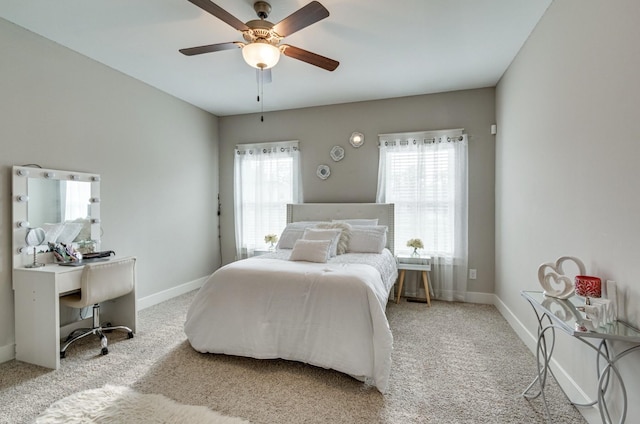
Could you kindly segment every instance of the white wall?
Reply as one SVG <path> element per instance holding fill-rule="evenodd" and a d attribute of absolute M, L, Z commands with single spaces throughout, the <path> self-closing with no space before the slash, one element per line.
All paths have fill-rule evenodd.
<path fill-rule="evenodd" d="M 522 290 L 540 290 L 536 275 L 538 265 L 565 255 L 575 255 L 585 262 L 589 274 L 617 281 L 625 297 L 625 311 L 621 318 L 640 326 L 639 290 L 637 261 L 640 256 L 640 199 L 638 192 L 640 146 L 638 136 L 640 132 L 640 3 L 635 0 L 563 0 L 554 1 L 497 87 L 497 118 L 499 131 L 496 143 L 496 294 L 531 334 L 535 334 L 536 324 L 532 311 L 518 293 Z M 569 376 L 591 396 L 595 395 L 593 354 L 578 342 L 561 338 L 556 357 Z M 626 422 L 640 422 L 640 406 L 637 401 L 640 390 L 640 354 L 635 353 L 620 363 L 629 386 L 630 414 Z"/>
<path fill-rule="evenodd" d="M 488 88 L 429 95 L 266 113 L 262 123 L 258 114 L 220 117 L 220 189 L 222 205 L 222 220 L 223 258 L 225 263 L 234 260 L 233 181 L 233 158 L 235 144 L 285 140 L 300 140 L 305 202 L 375 202 L 377 183 L 378 159 L 378 134 L 385 133 L 462 128 L 469 134 L 469 267 L 477 269 L 478 279 L 469 282 L 469 292 L 493 293 L 494 271 L 494 162 L 495 153 L 494 138 L 490 133 L 490 126 L 495 120 L 495 89 Z M 353 130 L 365 134 L 365 144 L 356 150 L 347 142 Z M 333 162 L 328 154 L 335 144 L 345 148 L 345 158 L 339 162 Z M 331 176 L 326 180 L 321 180 L 315 175 L 318 164 L 328 164 L 331 168 Z"/>
<path fill-rule="evenodd" d="M 215 212 L 218 177 L 217 117 L 3 20 L 0 19 L 0 142 L 2 146 L 0 159 L 0 362 L 13 357 L 14 327 L 14 308 L 11 281 L 11 166 L 36 163 L 43 167 L 101 174 L 101 217 L 104 234 L 102 248 L 115 250 L 119 255 L 134 255 L 138 257 L 138 298 L 148 298 L 210 274 L 219 264 L 217 221 Z"/>

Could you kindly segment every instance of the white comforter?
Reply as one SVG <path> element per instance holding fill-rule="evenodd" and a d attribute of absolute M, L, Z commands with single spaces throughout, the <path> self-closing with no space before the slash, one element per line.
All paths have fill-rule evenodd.
<path fill-rule="evenodd" d="M 385 250 L 382 255 L 355 254 L 356 263 L 347 263 L 349 253 L 327 263 L 297 262 L 272 258 L 283 253 L 266 257 L 257 257 L 234 262 L 219 269 L 204 284 L 188 310 L 185 331 L 193 348 L 201 352 L 219 353 L 264 359 L 279 358 L 298 361 L 343 372 L 375 386 L 382 392 L 386 390 L 390 372 L 393 339 L 385 313 L 389 292 L 397 275 L 396 267 L 388 265 L 382 269 L 366 264 L 363 258 L 377 256 L 386 263 L 395 263 L 390 252 Z"/>

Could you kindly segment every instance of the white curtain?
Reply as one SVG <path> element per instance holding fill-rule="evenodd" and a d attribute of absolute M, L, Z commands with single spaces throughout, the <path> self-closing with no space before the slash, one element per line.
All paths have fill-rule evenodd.
<path fill-rule="evenodd" d="M 79 181 L 61 181 L 60 188 L 61 194 L 60 199 L 64 199 L 64 204 L 62 208 L 63 214 L 61 222 L 73 220 L 81 218 L 86 218 L 90 215 L 89 210 L 89 200 L 91 196 L 91 183 Z"/>
<path fill-rule="evenodd" d="M 379 163 L 377 203 L 395 203 L 395 244 L 397 252 L 410 251 L 406 244 L 409 239 L 420 238 L 425 246 L 421 253 L 432 257 L 431 281 L 435 299 L 465 301 L 467 286 L 468 242 L 467 226 L 468 216 L 467 137 L 461 129 L 441 131 L 379 135 Z M 425 298 L 424 290 L 416 277 L 407 274 L 407 289 L 404 294 Z"/>
<path fill-rule="evenodd" d="M 235 151 L 234 176 L 235 227 L 237 259 L 251 257 L 256 249 L 267 249 L 269 244 L 264 241 L 266 235 L 273 234 L 280 235 L 286 224 L 286 203 L 302 203 L 302 187 L 300 167 L 300 151 L 297 141 L 237 145 Z"/>

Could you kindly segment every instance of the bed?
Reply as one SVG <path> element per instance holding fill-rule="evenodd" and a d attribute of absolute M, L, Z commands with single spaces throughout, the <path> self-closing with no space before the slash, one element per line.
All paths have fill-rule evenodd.
<path fill-rule="evenodd" d="M 393 254 L 394 208 L 392 204 L 315 204 L 287 204 L 287 229 L 281 234 L 278 251 L 230 263 L 215 271 L 204 284 L 190 306 L 185 323 L 185 332 L 192 347 L 199 352 L 233 355 L 263 359 L 281 359 L 297 361 L 342 372 L 375 387 L 382 393 L 386 391 L 390 372 L 393 338 L 385 313 L 386 304 L 397 276 L 397 269 Z M 309 246 L 314 255 L 321 247 L 328 256 L 336 240 L 307 240 L 324 231 L 333 231 L 337 225 L 341 229 L 335 256 L 324 262 L 297 258 Z M 296 231 L 299 225 L 304 227 L 304 240 L 295 239 L 292 249 L 286 244 L 291 235 L 287 230 Z M 384 227 L 385 239 L 363 239 Z M 377 226 L 367 221 L 372 219 L 377 219 Z M 344 235 L 352 236 L 345 244 Z M 370 248 L 381 253 L 365 252 Z M 375 243 L 384 243 L 374 248 Z"/>

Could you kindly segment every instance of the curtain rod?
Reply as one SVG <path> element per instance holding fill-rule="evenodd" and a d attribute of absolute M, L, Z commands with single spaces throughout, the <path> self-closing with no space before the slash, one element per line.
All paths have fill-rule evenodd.
<path fill-rule="evenodd" d="M 390 138 L 435 138 L 443 136 L 456 136 L 464 134 L 464 128 L 459 128 L 457 129 L 434 130 L 428 131 L 405 132 L 393 133 L 378 134 L 379 137 Z"/>
<path fill-rule="evenodd" d="M 237 149 L 250 149 L 261 148 L 271 146 L 294 146 L 298 145 L 299 141 L 297 140 L 291 140 L 289 141 L 276 141 L 256 143 L 238 144 L 234 147 Z"/>

